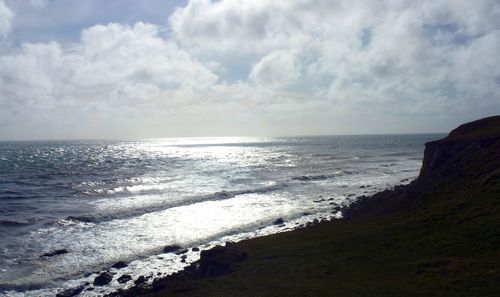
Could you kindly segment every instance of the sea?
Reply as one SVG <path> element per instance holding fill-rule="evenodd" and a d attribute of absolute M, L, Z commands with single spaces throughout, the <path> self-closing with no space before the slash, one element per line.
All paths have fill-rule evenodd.
<path fill-rule="evenodd" d="M 146 140 L 24 141 L 0 142 L 0 296 L 54 296 L 63 290 L 85 285 L 79 296 L 101 296 L 117 289 L 130 287 L 138 276 L 146 276 L 149 282 L 177 271 L 199 258 L 200 252 L 195 247 L 202 250 L 227 243 L 303 227 L 315 220 L 333 220 L 342 217 L 341 208 L 349 205 L 359 197 L 410 182 L 419 175 L 425 143 L 443 137 L 438 134 L 378 135 L 291 137 L 239 137 L 150 139 Z M 93 286 L 93 279 L 107 269 L 115 277 L 107 286 Z M 164 253 L 164 246 L 176 245 L 189 250 L 181 256 L 171 252 Z M 132 276 L 132 281 L 121 284 L 116 279 L 125 274 Z M 129 266 L 119 269 L 110 267 L 118 261 L 124 261 Z"/>

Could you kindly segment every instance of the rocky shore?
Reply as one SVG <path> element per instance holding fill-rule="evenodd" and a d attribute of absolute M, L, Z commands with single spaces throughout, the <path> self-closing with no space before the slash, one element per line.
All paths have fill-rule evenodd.
<path fill-rule="evenodd" d="M 107 296 L 376 296 L 500 296 L 500 115 L 465 124 L 452 131 L 446 138 L 426 144 L 423 164 L 419 177 L 409 184 L 360 199 L 343 212 L 344 219 L 316 224 L 310 227 L 221 246 L 201 252 L 201 259 L 180 272 L 148 283 L 144 277 L 128 290 L 118 291 Z M 60 296 L 72 296 L 82 292 L 77 290 Z"/>

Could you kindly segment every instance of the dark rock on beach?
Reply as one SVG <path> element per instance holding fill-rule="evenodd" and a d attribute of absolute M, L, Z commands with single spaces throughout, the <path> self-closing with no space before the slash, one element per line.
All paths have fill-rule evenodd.
<path fill-rule="evenodd" d="M 118 283 L 122 284 L 127 282 L 133 279 L 132 278 L 130 275 L 126 274 L 121 276 L 117 279 Z"/>
<path fill-rule="evenodd" d="M 84 289 L 84 285 L 73 288 L 70 288 L 60 292 L 56 294 L 56 297 L 69 297 L 76 296 L 81 293 Z"/>
<path fill-rule="evenodd" d="M 134 282 L 134 284 L 139 285 L 145 283 L 146 279 L 146 277 L 144 276 L 139 276 Z"/>
<path fill-rule="evenodd" d="M 284 220 L 281 218 L 276 219 L 273 223 L 275 225 L 279 225 L 284 224 Z"/>
<path fill-rule="evenodd" d="M 109 272 L 104 272 L 102 273 L 94 279 L 93 285 L 98 286 L 103 286 L 109 284 L 112 280 L 113 279 L 113 275 Z"/>
<path fill-rule="evenodd" d="M 168 253 L 175 252 L 183 248 L 177 245 L 168 245 L 164 247 L 163 250 L 164 253 Z"/>
<path fill-rule="evenodd" d="M 119 261 L 117 262 L 111 266 L 112 268 L 119 269 L 124 268 L 128 266 L 128 264 L 126 264 L 126 263 L 122 261 Z"/>
<path fill-rule="evenodd" d="M 229 248 L 220 246 L 218 246 L 208 250 L 202 251 L 200 255 L 198 274 L 198 276 L 215 276 L 220 275 L 230 270 L 231 264 L 235 262 L 243 261 L 247 257 L 247 253 L 233 248 Z"/>
<path fill-rule="evenodd" d="M 193 252 L 197 252 L 201 250 L 197 247 L 194 247 L 191 249 Z"/>
<path fill-rule="evenodd" d="M 58 249 L 60 250 L 56 250 L 52 252 L 42 254 L 40 257 L 51 257 L 55 256 L 69 253 L 69 250 L 65 249 Z"/>

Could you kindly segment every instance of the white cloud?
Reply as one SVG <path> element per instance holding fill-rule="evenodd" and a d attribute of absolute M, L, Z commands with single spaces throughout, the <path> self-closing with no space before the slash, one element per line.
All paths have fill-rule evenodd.
<path fill-rule="evenodd" d="M 194 60 L 174 43 L 158 38 L 157 27 L 149 24 L 137 23 L 132 27 L 115 24 L 94 26 L 83 31 L 81 43 L 69 49 L 64 49 L 56 42 L 45 44 L 24 44 L 16 54 L 0 56 L 0 118 L 4 125 L 26 121 L 30 121 L 37 124 L 61 121 L 65 122 L 73 118 L 64 118 L 69 113 L 77 114 L 90 121 L 98 115 L 110 110 L 109 116 L 126 117 L 122 112 L 128 112 L 130 107 L 143 105 L 142 110 L 154 110 L 162 106 L 167 110 L 169 104 L 179 104 L 171 101 L 176 92 L 195 92 L 215 83 L 218 77 L 209 70 Z"/>
<path fill-rule="evenodd" d="M 299 78 L 300 74 L 300 68 L 298 68 L 296 54 L 292 51 L 277 50 L 272 52 L 261 59 L 253 68 L 250 74 L 250 78 L 259 84 L 263 85 L 280 86 L 285 86 L 289 85 Z"/>
<path fill-rule="evenodd" d="M 178 39 L 184 46 L 194 48 L 202 53 L 207 51 L 221 53 L 246 54 L 255 52 L 264 53 L 270 49 L 276 49 L 288 45 L 293 40 L 298 43 L 303 42 L 298 34 L 290 35 L 290 26 L 294 27 L 293 22 L 286 14 L 288 5 L 283 1 L 260 1 L 230 0 L 226 1 L 192 0 L 183 8 L 178 9 L 170 18 L 172 28 Z M 296 29 L 294 33 L 299 33 Z"/>
<path fill-rule="evenodd" d="M 83 137 L 254 134 L 296 134 L 445 131 L 459 123 L 500 110 L 500 2 L 493 0 L 380 1 L 316 0 L 254 0 L 192 0 L 169 17 L 171 31 L 166 38 L 156 25 L 139 23 L 132 26 L 115 24 L 93 26 L 83 30 L 79 43 L 70 46 L 56 42 L 39 44 L 27 43 L 0 58 L 0 124 L 13 129 L 0 129 L 0 137 L 11 137 L 22 130 L 26 137 L 35 137 L 43 129 L 71 138 Z"/>
<path fill-rule="evenodd" d="M 14 16 L 14 14 L 6 5 L 3 0 L 0 0 L 0 36 L 6 37 L 6 35 L 10 32 L 11 28 L 11 23 Z"/>
<path fill-rule="evenodd" d="M 400 112 L 413 114 L 446 113 L 462 113 L 483 105 L 498 105 L 498 59 L 494 53 L 500 44 L 498 37 L 500 30 L 500 3 L 494 0 L 470 1 L 463 0 L 457 1 L 325 1 L 299 0 L 295 1 L 191 0 L 186 7 L 177 10 L 170 19 L 177 40 L 189 49 L 191 54 L 202 57 L 251 56 L 257 56 L 257 64 L 249 58 L 248 63 L 254 64 L 248 77 L 264 88 L 289 87 L 291 82 L 299 92 L 321 97 L 332 102 L 332 108 L 366 108 L 373 110 Z"/>
<path fill-rule="evenodd" d="M 115 24 L 93 26 L 83 31 L 81 43 L 66 51 L 56 42 L 45 44 L 24 44 L 19 53 L 0 57 L 0 83 L 2 90 L 9 90 L 0 96 L 5 101 L 15 98 L 29 102 L 39 102 L 45 106 L 45 99 L 57 100 L 62 98 L 73 97 L 83 100 L 104 100 L 115 97 L 119 100 L 131 99 L 127 104 L 134 104 L 134 100 L 141 100 L 150 95 L 162 92 L 190 88 L 196 89 L 215 82 L 217 78 L 213 73 L 190 57 L 173 43 L 157 37 L 157 26 L 138 23 L 132 27 Z M 121 94 L 118 99 L 117 94 Z"/>

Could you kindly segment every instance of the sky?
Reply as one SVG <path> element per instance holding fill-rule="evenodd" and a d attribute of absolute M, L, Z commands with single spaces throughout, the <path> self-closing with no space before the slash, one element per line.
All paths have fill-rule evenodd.
<path fill-rule="evenodd" d="M 500 0 L 425 0 L 421 1 L 389 0 L 251 0 L 141 0 L 0 0 L 0 140 L 137 138 L 199 136 L 255 136 L 446 132 L 464 122 L 500 113 Z"/>

